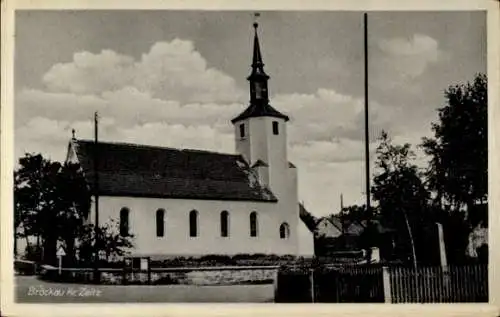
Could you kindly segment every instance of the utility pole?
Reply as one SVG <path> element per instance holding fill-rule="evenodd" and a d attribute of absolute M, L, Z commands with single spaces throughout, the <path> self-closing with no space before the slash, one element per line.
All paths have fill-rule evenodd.
<path fill-rule="evenodd" d="M 98 167 L 99 161 L 98 138 L 98 112 L 96 111 L 94 115 L 94 153 L 93 151 L 94 159 L 94 190 L 95 214 L 94 235 L 95 233 L 94 250 L 95 255 L 94 258 L 94 280 L 98 283 L 100 279 L 99 274 L 99 180 Z"/>

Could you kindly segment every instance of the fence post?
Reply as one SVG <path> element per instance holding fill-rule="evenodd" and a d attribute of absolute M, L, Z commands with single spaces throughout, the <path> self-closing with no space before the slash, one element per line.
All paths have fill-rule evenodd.
<path fill-rule="evenodd" d="M 311 269 L 310 272 L 310 277 L 311 293 L 311 300 L 313 304 L 315 301 L 315 293 L 314 276 L 314 269 Z"/>
<path fill-rule="evenodd" d="M 273 282 L 274 291 L 275 303 L 278 295 L 278 279 L 279 269 L 276 269 L 274 273 L 274 277 Z"/>
<path fill-rule="evenodd" d="M 382 271 L 383 277 L 384 300 L 385 303 L 392 303 L 391 284 L 390 272 L 388 267 L 384 266 Z"/>

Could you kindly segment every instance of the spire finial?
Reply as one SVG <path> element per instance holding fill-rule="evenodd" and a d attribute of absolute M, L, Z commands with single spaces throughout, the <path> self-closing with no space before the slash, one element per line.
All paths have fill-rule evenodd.
<path fill-rule="evenodd" d="M 260 18 L 260 14 L 259 12 L 255 12 L 254 15 L 254 21 L 253 26 L 256 30 L 258 26 L 258 22 L 257 21 L 259 16 Z"/>
<path fill-rule="evenodd" d="M 257 19 L 260 15 L 260 13 L 256 12 L 255 14 L 254 12 L 255 21 L 253 25 L 255 31 L 254 40 L 254 47 L 252 63 L 252 67 L 255 69 L 256 67 L 260 67 L 259 71 L 263 72 L 262 68 L 264 65 L 262 61 L 262 57 L 261 55 L 259 42 L 257 30 L 258 26 Z"/>
<path fill-rule="evenodd" d="M 72 130 L 72 139 L 76 139 L 75 134 L 76 132 L 74 128 Z"/>

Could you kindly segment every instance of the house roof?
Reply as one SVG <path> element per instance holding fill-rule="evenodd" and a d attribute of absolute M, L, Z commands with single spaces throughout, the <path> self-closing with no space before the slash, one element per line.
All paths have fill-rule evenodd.
<path fill-rule="evenodd" d="M 99 143 L 97 144 L 98 180 L 98 187 L 100 195 L 117 196 L 132 196 L 166 198 L 200 199 L 215 200 L 234 200 L 276 202 L 277 198 L 270 190 L 260 184 L 257 177 L 242 156 L 238 155 L 186 149 L 178 149 L 132 144 L 118 143 Z M 71 145 L 82 168 L 89 185 L 93 189 L 94 181 L 95 145 L 94 141 L 80 140 L 72 140 Z"/>
<path fill-rule="evenodd" d="M 299 214 L 300 218 L 309 230 L 310 232 L 314 233 L 316 229 L 319 220 L 310 213 L 305 207 L 302 203 L 299 203 Z"/>
<path fill-rule="evenodd" d="M 342 231 L 343 229 L 343 224 L 341 219 L 339 215 L 333 215 L 324 218 L 327 220 L 331 223 L 338 229 Z"/>

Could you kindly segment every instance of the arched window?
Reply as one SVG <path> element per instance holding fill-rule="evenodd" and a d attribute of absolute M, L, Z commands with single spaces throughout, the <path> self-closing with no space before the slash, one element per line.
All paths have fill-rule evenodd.
<path fill-rule="evenodd" d="M 257 237 L 258 233 L 258 226 L 257 211 L 256 213 L 255 211 L 250 214 L 250 236 L 253 237 Z"/>
<path fill-rule="evenodd" d="M 163 209 L 158 209 L 156 212 L 156 233 L 157 237 L 163 237 L 165 233 L 164 231 L 165 231 L 164 227 L 165 227 L 164 219 L 165 215 L 165 210 Z"/>
<path fill-rule="evenodd" d="M 226 211 L 222 211 L 220 215 L 221 237 L 228 237 L 229 235 L 229 213 Z"/>
<path fill-rule="evenodd" d="M 127 207 L 123 207 L 120 211 L 120 235 L 124 237 L 129 235 L 129 215 L 130 211 Z"/>
<path fill-rule="evenodd" d="M 281 224 L 279 229 L 280 233 L 280 238 L 283 239 L 288 239 L 290 235 L 290 232 L 288 222 L 287 224 L 286 222 Z"/>
<path fill-rule="evenodd" d="M 196 210 L 192 210 L 189 214 L 189 225 L 190 237 L 197 237 L 198 235 L 198 213 Z"/>

